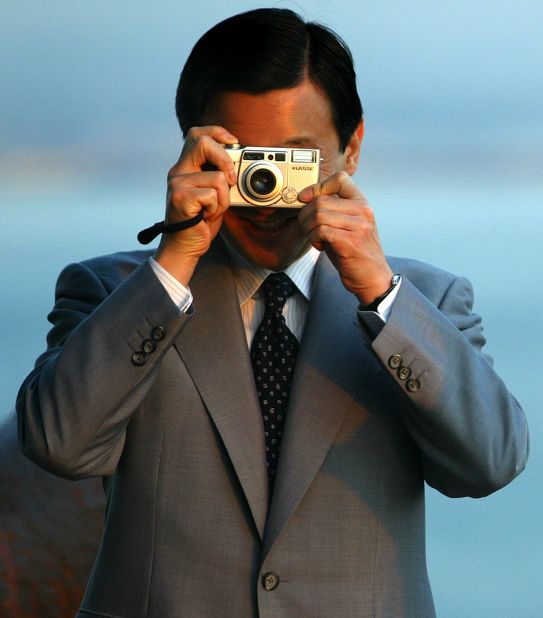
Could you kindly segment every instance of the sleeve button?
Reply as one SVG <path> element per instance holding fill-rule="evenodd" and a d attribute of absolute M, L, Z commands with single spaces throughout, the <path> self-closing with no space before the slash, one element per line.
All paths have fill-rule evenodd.
<path fill-rule="evenodd" d="M 141 366 L 145 364 L 146 360 L 146 356 L 144 352 L 142 351 L 138 351 L 133 353 L 131 359 L 133 364 L 137 366 Z"/>
<path fill-rule="evenodd" d="M 410 392 L 414 393 L 418 391 L 420 389 L 421 385 L 420 381 L 417 379 L 409 379 L 406 383 L 406 389 Z"/>
<path fill-rule="evenodd" d="M 154 341 L 160 341 L 165 338 L 166 332 L 166 331 L 164 327 L 161 326 L 157 326 L 152 329 L 151 336 Z"/>
<path fill-rule="evenodd" d="M 408 380 L 406 379 L 410 378 L 412 372 L 410 368 L 406 366 L 401 366 L 398 370 L 398 378 L 403 381 Z"/>
<path fill-rule="evenodd" d="M 149 354 L 155 351 L 157 346 L 156 345 L 155 341 L 152 339 L 147 339 L 142 342 L 141 349 L 145 354 Z"/>
<path fill-rule="evenodd" d="M 388 363 L 389 367 L 393 369 L 398 369 L 402 364 L 402 358 L 400 354 L 394 354 L 389 358 Z"/>

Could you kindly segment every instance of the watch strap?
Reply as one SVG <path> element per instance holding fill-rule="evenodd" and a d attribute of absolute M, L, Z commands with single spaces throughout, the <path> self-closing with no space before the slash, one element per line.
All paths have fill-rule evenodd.
<path fill-rule="evenodd" d="M 377 312 L 378 308 L 381 303 L 394 289 L 397 285 L 401 282 L 402 276 L 401 274 L 394 274 L 391 280 L 391 284 L 389 288 L 381 295 L 372 301 L 370 304 L 360 308 L 361 311 L 370 311 Z"/>

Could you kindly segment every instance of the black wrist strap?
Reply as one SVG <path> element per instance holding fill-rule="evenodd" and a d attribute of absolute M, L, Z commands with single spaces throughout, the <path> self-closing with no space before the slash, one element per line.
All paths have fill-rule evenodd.
<path fill-rule="evenodd" d="M 368 305 L 364 307 L 360 307 L 360 310 L 365 311 L 370 311 L 377 312 L 378 307 L 383 300 L 391 293 L 401 280 L 401 275 L 395 274 L 392 278 L 391 282 L 391 286 L 381 295 L 375 299 Z"/>
<path fill-rule="evenodd" d="M 195 216 L 187 220 L 172 224 L 165 224 L 164 221 L 158 222 L 152 226 L 143 230 L 138 233 L 137 238 L 140 243 L 146 245 L 153 241 L 160 233 L 172 233 L 190 228 L 196 225 L 203 220 L 203 210 Z"/>
<path fill-rule="evenodd" d="M 383 294 L 377 298 L 368 305 L 361 307 L 361 310 L 366 311 L 370 311 L 377 312 L 378 307 L 383 300 L 387 297 L 394 288 L 392 287 L 391 287 Z"/>

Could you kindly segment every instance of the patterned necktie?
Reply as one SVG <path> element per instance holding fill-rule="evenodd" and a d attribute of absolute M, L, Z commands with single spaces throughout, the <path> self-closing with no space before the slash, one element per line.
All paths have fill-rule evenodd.
<path fill-rule="evenodd" d="M 287 298 L 295 291 L 295 285 L 285 273 L 273 273 L 266 278 L 261 287 L 265 303 L 265 311 L 263 319 L 255 334 L 251 348 L 251 358 L 257 391 L 263 416 L 265 437 L 266 459 L 270 489 L 273 489 L 280 447 L 293 372 L 298 350 L 298 341 L 286 325 L 282 311 Z"/>

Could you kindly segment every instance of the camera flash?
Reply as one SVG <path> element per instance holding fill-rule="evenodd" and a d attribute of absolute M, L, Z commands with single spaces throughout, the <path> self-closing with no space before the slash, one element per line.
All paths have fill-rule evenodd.
<path fill-rule="evenodd" d="M 316 154 L 315 150 L 307 149 L 302 150 L 292 150 L 292 163 L 316 163 Z"/>

